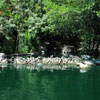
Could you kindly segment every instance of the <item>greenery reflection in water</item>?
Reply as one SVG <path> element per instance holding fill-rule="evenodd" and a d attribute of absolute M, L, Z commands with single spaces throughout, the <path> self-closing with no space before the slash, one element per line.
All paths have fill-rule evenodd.
<path fill-rule="evenodd" d="M 100 77 L 99 79 L 100 72 L 100 68 L 98 67 L 94 67 L 96 68 L 92 68 L 85 73 L 80 73 L 79 69 L 71 69 L 64 71 L 58 71 L 56 70 L 52 72 L 48 71 L 40 71 L 40 72 L 24 69 L 12 69 L 8 68 L 4 70 L 0 73 L 0 100 L 100 100 Z"/>

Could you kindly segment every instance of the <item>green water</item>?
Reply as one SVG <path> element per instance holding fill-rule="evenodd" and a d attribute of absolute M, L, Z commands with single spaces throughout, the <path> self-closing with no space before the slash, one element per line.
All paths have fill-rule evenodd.
<path fill-rule="evenodd" d="M 69 69 L 65 71 L 56 71 L 56 70 L 52 72 L 48 71 L 34 71 L 25 69 L 21 69 L 17 70 L 13 68 L 12 69 L 8 68 L 1 71 L 0 76 L 0 100 L 100 100 L 100 66 L 99 66 L 91 68 L 91 69 L 84 73 L 80 73 L 80 70 L 78 69 Z"/>

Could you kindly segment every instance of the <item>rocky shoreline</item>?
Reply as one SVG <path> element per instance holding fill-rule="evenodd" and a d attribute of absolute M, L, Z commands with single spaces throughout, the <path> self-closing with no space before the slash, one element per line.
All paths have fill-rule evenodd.
<path fill-rule="evenodd" d="M 18 64 L 21 68 L 22 65 L 27 65 L 27 67 L 27 68 L 32 69 L 36 69 L 40 68 L 47 69 L 60 69 L 64 70 L 64 69 L 68 68 L 69 65 L 74 65 L 75 67 L 78 66 L 80 68 L 86 69 L 87 68 L 90 66 L 95 65 L 100 65 L 100 61 L 95 59 L 94 60 L 92 59 L 91 61 L 90 56 L 86 55 L 85 55 L 81 57 L 76 56 L 74 55 L 70 55 L 67 57 L 61 56 L 63 57 L 52 57 L 54 56 L 46 57 L 40 57 L 42 56 L 34 57 L 24 57 L 20 56 L 19 58 L 19 56 L 13 57 L 13 56 L 9 58 L 6 57 L 8 56 L 3 53 L 0 53 L 0 65 L 1 65 L 0 67 L 2 67 L 2 64 L 11 64 L 16 65 L 17 68 L 18 66 L 17 67 Z M 29 64 L 30 67 L 28 67 Z"/>

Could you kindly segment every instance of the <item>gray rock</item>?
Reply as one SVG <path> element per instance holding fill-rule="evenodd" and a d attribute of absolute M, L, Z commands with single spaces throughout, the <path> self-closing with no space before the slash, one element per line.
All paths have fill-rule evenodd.
<path fill-rule="evenodd" d="M 93 63 L 96 65 L 100 65 L 100 60 L 93 60 Z"/>
<path fill-rule="evenodd" d="M 81 57 L 83 60 L 87 60 L 91 59 L 91 56 L 87 55 L 81 55 Z"/>
<path fill-rule="evenodd" d="M 74 49 L 74 46 L 72 46 L 64 45 L 62 49 L 62 56 L 66 57 L 70 57 L 68 56 L 73 53 Z"/>
<path fill-rule="evenodd" d="M 17 57 L 15 58 L 13 63 L 16 64 L 25 64 L 26 62 L 25 58 L 21 57 Z"/>
<path fill-rule="evenodd" d="M 45 57 L 47 53 L 47 51 L 46 47 L 40 46 L 39 51 L 39 55 L 42 55 L 40 56 Z"/>
<path fill-rule="evenodd" d="M 69 57 L 74 61 L 81 61 L 81 58 L 77 57 L 79 56 L 70 55 Z"/>

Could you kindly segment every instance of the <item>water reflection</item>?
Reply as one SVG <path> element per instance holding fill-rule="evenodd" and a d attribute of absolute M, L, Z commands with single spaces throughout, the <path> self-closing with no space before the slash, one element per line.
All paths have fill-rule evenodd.
<path fill-rule="evenodd" d="M 85 73 L 89 70 L 86 69 L 80 69 L 80 73 Z"/>
<path fill-rule="evenodd" d="M 33 70 L 21 69 L 16 69 L 12 67 L 12 69 L 10 69 L 10 67 L 6 69 L 0 74 L 0 100 L 100 100 L 100 80 L 99 76 L 100 74 L 100 70 L 94 69 L 96 68 L 87 71 L 87 73 L 81 74 L 79 69 L 70 69 L 61 71 L 53 70 L 53 72 L 46 70 L 38 72 Z"/>
<path fill-rule="evenodd" d="M 47 65 L 47 64 L 41 66 L 37 66 L 37 64 L 35 65 L 13 65 L 14 68 L 19 69 L 23 69 L 23 68 L 31 70 L 38 70 L 36 71 L 45 70 L 51 70 L 49 71 L 53 72 L 53 70 L 66 70 L 70 68 L 79 68 L 79 66 L 74 65 L 70 64 L 66 65 L 68 64 L 64 65 L 49 65 L 51 64 Z"/>

